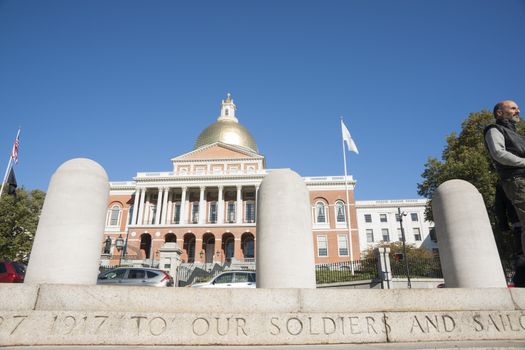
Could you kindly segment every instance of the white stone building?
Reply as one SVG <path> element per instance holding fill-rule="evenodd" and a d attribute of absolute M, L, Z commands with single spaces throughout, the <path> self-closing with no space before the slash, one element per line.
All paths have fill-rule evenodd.
<path fill-rule="evenodd" d="M 359 234 L 360 250 L 363 251 L 376 245 L 381 242 L 392 242 L 401 241 L 401 227 L 398 214 L 398 210 L 405 214 L 402 221 L 407 244 L 412 244 L 418 247 L 422 246 L 429 250 L 437 251 L 438 247 L 434 232 L 434 223 L 425 220 L 425 207 L 428 200 L 422 199 L 407 199 L 403 200 L 376 200 L 356 201 L 356 209 L 358 230 Z"/>

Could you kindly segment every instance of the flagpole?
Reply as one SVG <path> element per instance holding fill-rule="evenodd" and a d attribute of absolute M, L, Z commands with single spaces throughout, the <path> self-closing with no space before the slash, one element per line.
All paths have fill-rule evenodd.
<path fill-rule="evenodd" d="M 346 219 L 348 231 L 350 251 L 350 256 L 351 274 L 354 275 L 353 254 L 353 249 L 351 229 L 350 222 L 350 214 L 349 205 L 350 207 L 349 198 L 349 193 L 347 175 L 347 166 L 346 159 L 345 142 L 342 136 L 342 146 L 344 165 L 345 184 L 346 200 L 346 206 L 345 204 L 346 212 Z M 341 131 L 343 127 L 343 118 L 341 115 Z"/>
<path fill-rule="evenodd" d="M 13 157 L 12 150 L 9 159 L 8 165 L 6 169 L 2 184 L 0 190 L 0 198 L 2 197 L 3 191 L 7 178 L 10 169 L 12 165 Z M 16 138 L 15 139 L 15 143 L 18 139 L 20 134 L 21 128 L 19 128 L 17 134 Z"/>

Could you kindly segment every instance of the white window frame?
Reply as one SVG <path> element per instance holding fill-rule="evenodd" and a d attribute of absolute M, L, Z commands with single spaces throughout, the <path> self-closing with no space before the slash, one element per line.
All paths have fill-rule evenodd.
<path fill-rule="evenodd" d="M 371 223 L 373 222 L 372 218 L 372 214 L 364 214 L 364 222 L 367 223 Z M 367 218 L 370 218 L 370 221 L 367 221 Z"/>
<path fill-rule="evenodd" d="M 218 221 L 218 202 L 216 201 L 212 201 L 208 202 L 208 222 L 211 223 L 217 223 Z M 215 218 L 213 221 L 212 215 L 213 211 L 212 210 L 212 206 L 216 207 L 215 208 Z"/>
<path fill-rule="evenodd" d="M 106 222 L 106 226 L 110 231 L 113 230 L 118 230 L 120 226 L 122 214 L 122 208 L 119 204 L 114 204 L 108 209 Z M 112 214 L 117 213 L 116 224 L 112 224 L 113 219 L 114 219 Z"/>
<path fill-rule="evenodd" d="M 254 200 L 247 200 L 245 201 L 244 202 L 244 211 L 243 209 L 244 217 L 244 222 L 247 223 L 255 223 L 256 217 L 256 209 L 255 205 L 256 205 Z M 253 220 L 249 220 L 248 215 L 249 214 L 248 210 L 248 206 L 249 204 L 253 205 Z"/>
<path fill-rule="evenodd" d="M 329 212 L 327 203 L 321 200 L 319 200 L 315 202 L 314 207 L 314 227 L 319 228 L 329 228 Z M 324 221 L 318 221 L 319 215 L 319 207 L 320 209 L 322 205 L 322 207 L 324 212 Z"/>
<path fill-rule="evenodd" d="M 385 213 L 380 213 L 379 216 L 379 222 L 383 223 L 387 223 L 388 221 L 388 215 Z M 384 222 L 383 220 L 384 217 Z"/>
<path fill-rule="evenodd" d="M 181 223 L 181 219 L 180 215 L 181 213 L 182 203 L 179 201 L 175 201 L 177 202 L 173 202 L 173 207 L 172 212 L 173 210 L 172 217 L 172 222 L 175 224 L 179 224 Z M 176 220 L 177 212 L 177 205 L 178 207 L 178 213 L 179 219 L 178 221 Z"/>
<path fill-rule="evenodd" d="M 329 256 L 328 245 L 328 239 L 327 235 L 317 235 L 316 239 L 317 241 L 317 256 L 320 257 L 327 257 Z M 326 251 L 326 255 L 321 255 L 320 253 L 321 249 L 325 249 Z M 321 243 L 324 243 L 325 247 L 323 248 L 321 248 Z"/>
<path fill-rule="evenodd" d="M 340 257 L 349 256 L 349 252 L 348 235 L 346 234 L 338 234 L 338 240 L 337 238 L 338 246 L 338 254 Z M 341 254 L 341 250 L 344 249 L 346 249 L 346 254 Z"/>
<path fill-rule="evenodd" d="M 381 228 L 381 233 L 382 241 L 386 242 L 390 242 L 391 240 L 390 233 L 388 228 Z M 385 230 L 388 238 L 388 240 L 386 240 L 384 239 L 385 235 Z"/>
<path fill-rule="evenodd" d="M 200 212 L 199 203 L 200 205 L 199 201 L 194 201 L 192 202 L 191 203 L 191 223 L 194 224 L 198 224 L 199 222 L 199 210 Z M 197 210 L 194 209 L 197 208 Z M 195 219 L 196 217 L 196 221 Z"/>
<path fill-rule="evenodd" d="M 419 216 L 417 212 L 409 214 L 411 215 L 411 221 L 414 222 L 419 222 Z"/>
<path fill-rule="evenodd" d="M 412 228 L 414 239 L 417 242 L 421 242 L 422 240 L 421 229 L 419 227 L 416 227 Z M 419 239 L 416 238 L 419 237 Z"/>
<path fill-rule="evenodd" d="M 341 200 L 337 200 L 334 206 L 334 213 L 336 224 L 336 228 L 346 228 L 347 226 L 347 212 L 345 203 Z M 339 207 L 342 207 L 343 221 L 338 221 L 339 217 L 338 213 Z"/>
<path fill-rule="evenodd" d="M 226 203 L 226 223 L 235 223 L 236 221 L 236 202 L 234 201 L 229 201 L 227 202 Z M 232 211 L 230 211 L 230 205 L 234 206 Z M 234 219 L 230 220 L 230 216 L 234 217 L 232 218 Z M 232 213 L 234 214 L 229 214 Z"/>
<path fill-rule="evenodd" d="M 373 243 L 375 242 L 374 238 L 374 234 L 373 229 L 366 229 L 365 231 L 366 239 L 367 243 Z M 369 240 L 369 235 L 368 237 L 369 232 L 371 235 L 371 240 Z"/>

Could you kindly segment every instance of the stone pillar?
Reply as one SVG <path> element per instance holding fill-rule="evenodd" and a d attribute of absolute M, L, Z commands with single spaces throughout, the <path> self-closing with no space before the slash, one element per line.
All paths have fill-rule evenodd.
<path fill-rule="evenodd" d="M 169 188 L 167 187 L 166 186 L 163 190 L 164 194 L 163 195 L 162 210 L 161 215 L 161 219 L 160 224 L 165 226 L 166 222 L 168 202 L 168 194 Z"/>
<path fill-rule="evenodd" d="M 155 225 L 159 225 L 160 223 L 161 214 L 162 208 L 163 188 L 158 187 L 158 193 L 156 206 L 155 221 Z"/>
<path fill-rule="evenodd" d="M 182 190 L 181 200 L 180 217 L 180 224 L 185 224 L 187 223 L 186 216 L 186 197 L 187 187 L 183 187 Z"/>
<path fill-rule="evenodd" d="M 257 203 L 259 192 L 259 185 L 255 186 L 255 196 L 254 203 L 256 208 L 255 209 L 255 218 L 254 222 L 257 223 Z"/>
<path fill-rule="evenodd" d="M 173 199 L 174 193 L 171 191 L 169 191 L 168 194 L 168 199 L 166 216 L 165 221 L 166 224 L 172 224 L 173 212 Z"/>
<path fill-rule="evenodd" d="M 182 251 L 179 247 L 176 242 L 167 242 L 159 248 L 159 269 L 166 271 L 173 277 L 174 281 L 174 286 L 178 288 L 178 277 L 177 270 L 181 263 L 181 257 Z"/>
<path fill-rule="evenodd" d="M 109 184 L 106 172 L 99 164 L 91 160 L 83 158 L 75 158 L 64 163 L 54 172 L 49 185 L 33 245 L 24 283 L 78 284 L 95 285 L 99 271 L 101 244 L 103 236 L 109 191 Z"/>
<path fill-rule="evenodd" d="M 393 288 L 391 268 L 389 256 L 390 248 L 386 247 L 379 247 L 374 249 L 374 254 L 377 260 L 377 265 L 379 276 L 381 279 L 383 289 L 391 289 Z"/>
<path fill-rule="evenodd" d="M 219 186 L 218 189 L 218 224 L 223 224 L 224 222 L 224 203 L 223 186 Z"/>
<path fill-rule="evenodd" d="M 137 188 L 135 192 L 135 196 L 133 206 L 133 213 L 131 223 L 133 225 L 135 225 L 137 221 L 138 209 L 139 209 L 140 197 L 141 189 L 139 188 Z"/>
<path fill-rule="evenodd" d="M 495 287 L 506 288 L 506 283 L 504 274 L 484 202 L 481 195 L 475 187 L 467 181 L 454 179 L 445 182 L 439 186 L 434 194 L 432 203 L 434 219 L 441 262 L 446 288 L 490 288 Z"/>
<path fill-rule="evenodd" d="M 203 186 L 200 187 L 199 207 L 199 217 L 198 215 L 199 221 L 198 219 L 199 224 L 204 224 L 206 221 L 206 210 L 205 191 L 205 187 Z"/>
<path fill-rule="evenodd" d="M 236 212 L 236 222 L 237 224 L 241 224 L 242 222 L 242 207 L 243 209 L 242 200 L 242 186 L 237 186 L 237 193 Z"/>
<path fill-rule="evenodd" d="M 145 202 L 146 188 L 141 188 L 140 191 L 139 210 L 136 224 L 139 225 L 145 224 L 144 223 L 144 212 Z"/>
<path fill-rule="evenodd" d="M 257 265 L 257 288 L 316 288 L 314 249 L 311 227 L 311 218 L 309 194 L 303 179 L 296 173 L 288 169 L 271 171 L 261 183 L 257 206 L 257 243 L 256 247 Z"/>

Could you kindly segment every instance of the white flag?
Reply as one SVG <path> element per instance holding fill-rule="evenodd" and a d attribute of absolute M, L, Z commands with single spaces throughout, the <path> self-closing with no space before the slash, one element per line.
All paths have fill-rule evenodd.
<path fill-rule="evenodd" d="M 342 134 L 343 140 L 346 142 L 348 151 L 352 151 L 356 153 L 357 154 L 359 154 L 358 150 L 354 141 L 353 140 L 349 131 L 342 120 L 341 119 Z"/>

